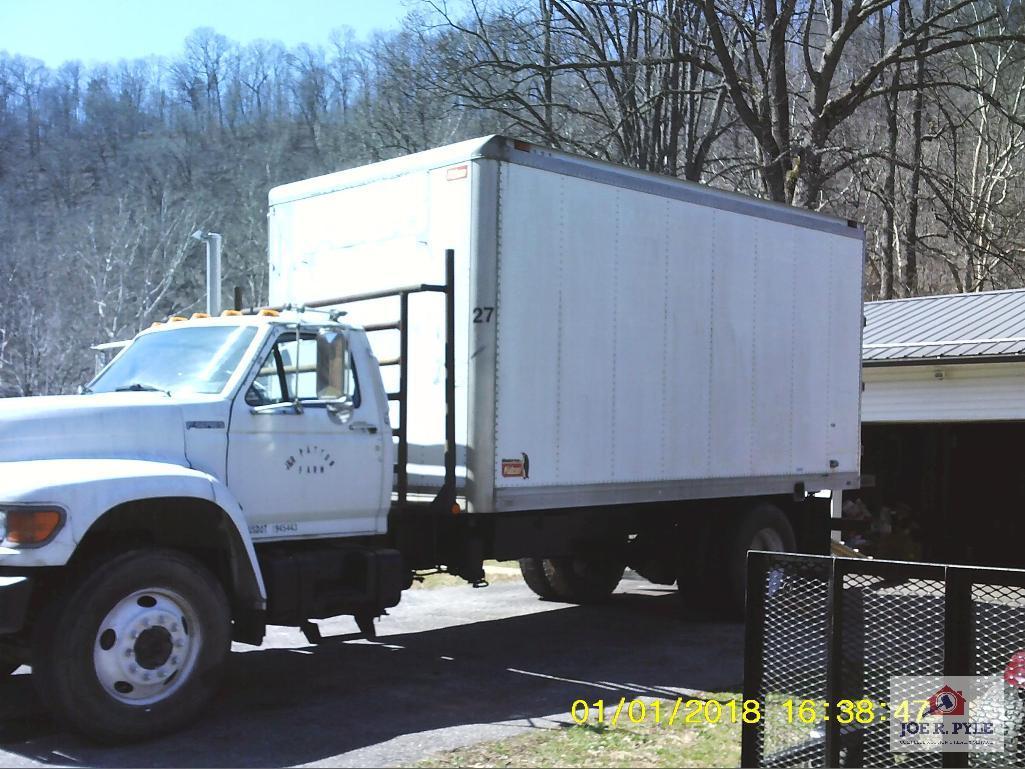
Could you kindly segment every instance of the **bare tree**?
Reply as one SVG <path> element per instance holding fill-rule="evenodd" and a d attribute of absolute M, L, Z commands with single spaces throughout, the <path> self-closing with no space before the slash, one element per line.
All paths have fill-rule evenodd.
<path fill-rule="evenodd" d="M 906 13 L 907 27 L 882 53 L 868 44 L 870 25 L 878 23 L 879 13 L 902 0 L 857 0 L 849 4 L 834 2 L 820 5 L 817 0 L 799 6 L 796 0 L 701 0 L 718 64 L 723 72 L 736 114 L 758 144 L 765 192 L 770 198 L 806 207 L 820 207 L 820 195 L 827 183 L 859 158 L 858 148 L 832 144 L 836 132 L 849 118 L 874 99 L 891 96 L 894 86 L 884 80 L 891 68 L 913 63 L 917 75 L 909 82 L 896 85 L 898 91 L 922 89 L 920 77 L 928 63 L 956 51 L 988 43 L 1019 43 L 1022 35 L 1007 29 L 987 29 L 987 25 L 1000 20 L 996 6 L 970 0 L 938 0 L 922 4 L 920 13 Z M 792 82 L 803 84 L 794 101 L 800 107 L 791 112 L 788 84 Z"/>
<path fill-rule="evenodd" d="M 25 393 L 67 392 L 89 374 L 91 342 L 130 335 L 154 320 L 198 306 L 204 281 L 203 260 L 187 238 L 197 226 L 215 227 L 225 236 L 225 284 L 243 286 L 249 303 L 266 300 L 266 194 L 273 185 L 486 133 L 505 131 L 551 146 L 859 219 L 868 227 L 867 296 L 1019 286 L 1025 278 L 1025 240 L 1018 224 L 1025 197 L 1025 49 L 1020 38 L 1021 7 L 979 0 L 805 0 L 450 0 L 424 0 L 400 28 L 362 43 L 341 29 L 326 47 L 286 47 L 270 41 L 238 45 L 209 30 L 196 30 L 175 58 L 49 69 L 32 59 L 0 52 L 0 341 L 0 389 Z"/>
<path fill-rule="evenodd" d="M 503 5 L 488 12 L 474 0 L 461 17 L 441 3 L 430 3 L 439 21 L 447 55 L 436 73 L 438 89 L 459 104 L 492 112 L 509 128 L 554 146 L 696 180 L 702 178 L 713 144 L 729 126 L 723 75 L 708 58 L 709 38 L 699 6 L 687 0 L 642 0 L 627 3 L 604 0 L 542 0 L 536 5 Z"/>

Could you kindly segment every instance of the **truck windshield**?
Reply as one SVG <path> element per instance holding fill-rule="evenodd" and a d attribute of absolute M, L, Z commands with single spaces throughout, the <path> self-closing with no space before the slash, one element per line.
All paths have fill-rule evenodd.
<path fill-rule="evenodd" d="M 163 391 L 169 394 L 186 394 L 190 393 L 213 394 L 220 393 L 235 370 L 256 333 L 255 327 L 221 326 L 189 327 L 147 334 L 138 338 L 118 357 L 86 388 L 87 392 L 139 391 Z"/>

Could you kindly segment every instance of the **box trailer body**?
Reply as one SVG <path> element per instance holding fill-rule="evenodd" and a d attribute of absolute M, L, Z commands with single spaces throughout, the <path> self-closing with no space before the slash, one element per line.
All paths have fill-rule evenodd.
<path fill-rule="evenodd" d="M 863 229 L 845 221 L 493 136 L 275 188 L 269 195 L 270 303 L 314 301 L 391 286 L 441 282 L 444 248 L 456 251 L 457 436 L 470 511 L 490 512 L 782 493 L 854 487 L 859 473 L 859 414 Z M 444 438 L 442 305 L 426 296 L 411 310 L 409 438 L 429 475 Z M 352 309 L 346 319 L 367 326 L 395 319 L 394 300 L 379 300 Z M 394 357 L 397 342 L 380 337 L 373 340 L 380 359 Z"/>

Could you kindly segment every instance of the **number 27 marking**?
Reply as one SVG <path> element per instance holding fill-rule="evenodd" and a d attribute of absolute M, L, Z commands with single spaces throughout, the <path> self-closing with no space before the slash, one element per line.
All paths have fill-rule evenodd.
<path fill-rule="evenodd" d="M 494 312 L 495 307 L 475 307 L 473 310 L 473 323 L 490 323 Z"/>

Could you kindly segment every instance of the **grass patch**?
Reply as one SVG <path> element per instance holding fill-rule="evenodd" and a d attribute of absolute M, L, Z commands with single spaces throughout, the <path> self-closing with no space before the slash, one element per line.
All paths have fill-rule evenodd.
<path fill-rule="evenodd" d="M 485 576 L 490 585 L 500 582 L 523 582 L 519 569 L 518 561 L 498 561 L 490 560 L 484 562 Z M 423 582 L 417 581 L 413 582 L 413 589 L 429 589 L 441 587 L 470 586 L 470 584 L 460 577 L 447 574 L 432 574 L 424 578 Z"/>
<path fill-rule="evenodd" d="M 560 728 L 535 730 L 519 736 L 466 747 L 438 754 L 418 764 L 423 767 L 490 767 L 495 766 L 538 767 L 597 767 L 620 766 L 669 767 L 719 767 L 740 766 L 740 723 L 682 723 L 682 714 L 671 727 L 667 722 L 674 701 L 666 699 L 663 703 L 662 724 L 655 724 L 652 709 L 644 722 L 635 725 L 623 716 L 616 726 L 591 722 L 584 725 L 571 724 Z M 740 699 L 740 694 L 719 693 L 702 696 L 723 703 Z M 650 698 L 641 698 L 647 704 Z"/>

